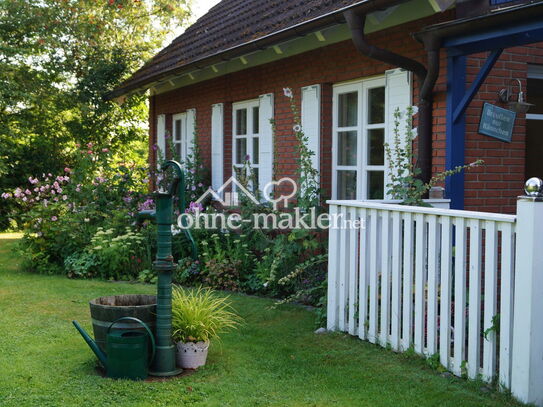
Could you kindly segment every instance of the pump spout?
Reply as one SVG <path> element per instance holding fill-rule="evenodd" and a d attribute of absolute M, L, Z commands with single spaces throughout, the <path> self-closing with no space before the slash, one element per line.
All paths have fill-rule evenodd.
<path fill-rule="evenodd" d="M 75 319 L 72 323 L 79 332 L 88 345 L 98 358 L 103 366 L 107 369 L 107 358 L 105 353 L 99 348 L 95 342 L 78 323 Z"/>

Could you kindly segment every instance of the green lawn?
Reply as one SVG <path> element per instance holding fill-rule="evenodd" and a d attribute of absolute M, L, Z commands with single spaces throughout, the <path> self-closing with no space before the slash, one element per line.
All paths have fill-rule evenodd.
<path fill-rule="evenodd" d="M 224 335 L 222 345 L 211 348 L 207 366 L 191 375 L 164 382 L 135 382 L 101 378 L 95 371 L 95 357 L 70 323 L 75 318 L 90 330 L 88 300 L 99 296 L 126 293 L 153 293 L 155 286 L 97 281 L 70 280 L 63 277 L 26 274 L 18 271 L 16 252 L 17 235 L 0 235 L 0 406 L 182 406 L 389 406 L 393 407 L 408 406 L 512 406 L 519 405 L 503 394 L 490 392 L 480 384 L 443 376 L 429 368 L 422 360 L 399 355 L 348 336 L 336 334 L 318 335 L 313 334 L 313 314 L 301 307 L 285 306 L 273 310 L 271 300 L 237 295 L 232 297 L 235 307 L 246 321 L 241 329 Z"/>

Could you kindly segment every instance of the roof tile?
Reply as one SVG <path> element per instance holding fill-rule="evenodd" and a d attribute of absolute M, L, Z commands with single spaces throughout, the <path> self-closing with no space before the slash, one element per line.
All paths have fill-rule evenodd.
<path fill-rule="evenodd" d="M 359 0 L 223 0 L 218 4 L 210 9 L 207 14 L 200 18 L 181 35 L 174 40 L 131 76 L 121 87 L 127 87 L 134 83 L 148 83 L 159 75 L 172 69 L 177 69 L 203 58 L 219 54 L 227 49 L 244 44 L 273 33 L 293 26 L 354 4 L 364 2 Z"/>

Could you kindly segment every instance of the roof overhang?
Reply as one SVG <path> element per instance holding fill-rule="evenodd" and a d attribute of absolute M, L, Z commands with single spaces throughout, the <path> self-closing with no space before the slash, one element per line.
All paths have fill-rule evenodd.
<path fill-rule="evenodd" d="M 543 2 L 533 3 L 534 4 L 512 6 L 493 10 L 481 16 L 462 19 L 430 26 L 415 34 L 415 38 L 422 42 L 430 40 L 439 41 L 442 47 L 447 48 L 449 56 L 460 55 L 465 55 L 497 49 L 523 45 L 543 41 Z"/>
<path fill-rule="evenodd" d="M 196 60 L 184 66 L 172 68 L 152 77 L 133 82 L 127 82 L 106 95 L 107 99 L 123 100 L 127 95 L 143 93 L 150 89 L 152 94 L 158 94 L 223 75 L 294 55 L 351 38 L 342 13 L 351 10 L 368 15 L 367 33 L 369 33 L 425 17 L 443 11 L 454 4 L 454 0 L 387 0 L 366 0 L 319 17 L 222 51 L 210 56 Z"/>

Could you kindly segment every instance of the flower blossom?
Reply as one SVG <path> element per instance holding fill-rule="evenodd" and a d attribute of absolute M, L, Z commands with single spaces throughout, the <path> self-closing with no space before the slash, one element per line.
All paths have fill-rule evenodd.
<path fill-rule="evenodd" d="M 291 88 L 285 87 L 287 88 L 283 88 L 284 96 L 285 96 L 291 99 L 293 98 L 293 94 Z"/>
<path fill-rule="evenodd" d="M 189 206 L 185 211 L 185 213 L 194 213 L 196 214 L 200 212 L 204 209 L 201 203 L 197 202 L 190 202 Z"/>

